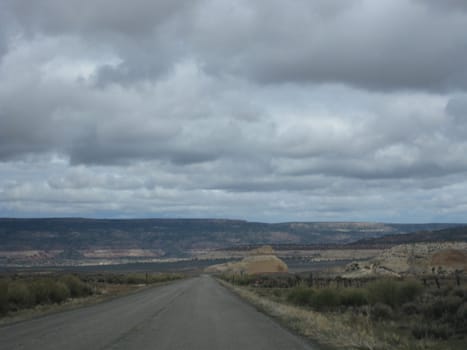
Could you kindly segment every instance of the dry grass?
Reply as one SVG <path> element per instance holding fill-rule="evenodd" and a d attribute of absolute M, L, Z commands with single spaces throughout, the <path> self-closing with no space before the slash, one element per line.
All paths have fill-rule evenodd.
<path fill-rule="evenodd" d="M 360 314 L 356 315 L 349 312 L 341 313 L 317 312 L 307 308 L 303 308 L 280 302 L 274 301 L 266 297 L 261 296 L 246 287 L 235 286 L 220 279 L 221 284 L 227 287 L 265 313 L 275 318 L 287 327 L 302 335 L 327 346 L 340 349 L 427 349 L 432 348 L 432 344 L 426 341 L 419 341 L 415 343 L 392 331 L 395 325 L 383 324 L 379 328 L 375 328 L 368 316 Z"/>

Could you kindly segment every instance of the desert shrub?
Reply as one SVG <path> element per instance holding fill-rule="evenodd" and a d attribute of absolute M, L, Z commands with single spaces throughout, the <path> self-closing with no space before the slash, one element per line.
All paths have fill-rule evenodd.
<path fill-rule="evenodd" d="M 258 295 L 262 297 L 266 297 L 270 295 L 269 291 L 267 290 L 269 289 L 261 288 L 255 291 Z"/>
<path fill-rule="evenodd" d="M 146 276 L 143 274 L 131 274 L 126 277 L 126 283 L 131 284 L 145 284 L 146 282 Z"/>
<path fill-rule="evenodd" d="M 398 290 L 397 282 L 393 280 L 386 279 L 380 280 L 370 283 L 367 288 L 369 295 L 369 301 L 373 304 L 381 303 L 386 305 L 395 306 L 398 302 Z"/>
<path fill-rule="evenodd" d="M 178 273 L 162 273 L 154 274 L 138 273 L 124 274 L 107 273 L 103 274 L 98 274 L 90 277 L 85 275 L 81 280 L 89 282 L 107 283 L 114 284 L 147 284 L 170 281 L 183 278 L 185 275 Z M 231 276 L 224 275 L 220 277 L 227 281 L 234 283 Z"/>
<path fill-rule="evenodd" d="M 278 297 L 278 298 L 282 296 L 282 290 L 279 288 L 275 288 L 272 290 L 272 294 L 276 297 Z"/>
<path fill-rule="evenodd" d="M 427 338 L 428 336 L 428 328 L 426 325 L 422 324 L 418 324 L 414 326 L 412 330 L 412 334 L 416 339 L 420 339 Z"/>
<path fill-rule="evenodd" d="M 13 304 L 17 307 L 28 307 L 34 305 L 35 301 L 34 296 L 28 288 L 25 282 L 19 281 L 14 281 L 8 284 L 8 301 Z"/>
<path fill-rule="evenodd" d="M 452 314 L 454 314 L 462 303 L 463 303 L 463 299 L 457 296 L 448 296 L 450 297 L 443 298 L 442 301 L 443 304 L 446 312 Z"/>
<path fill-rule="evenodd" d="M 443 339 L 445 340 L 452 336 L 453 332 L 448 325 L 442 324 L 423 324 L 423 323 L 415 326 L 412 330 L 412 334 L 415 338 L 419 339 L 428 338 Z"/>
<path fill-rule="evenodd" d="M 92 290 L 91 287 L 82 281 L 76 276 L 72 275 L 65 275 L 59 280 L 67 286 L 70 292 L 71 297 L 79 297 L 86 296 L 92 294 Z"/>
<path fill-rule="evenodd" d="M 459 321 L 457 317 L 457 312 L 461 306 L 463 302 L 462 298 L 460 298 L 456 296 L 452 296 L 445 298 L 444 302 L 446 311 L 444 315 L 443 316 L 443 321 L 452 325 L 455 325 L 459 323 Z"/>
<path fill-rule="evenodd" d="M 460 287 L 459 287 L 452 289 L 451 294 L 452 296 L 456 296 L 461 298 L 465 301 L 467 301 L 467 291 Z"/>
<path fill-rule="evenodd" d="M 251 284 L 256 280 L 258 280 L 261 278 L 257 276 L 252 276 L 245 274 L 230 273 L 226 273 L 220 276 L 220 277 L 226 281 L 227 281 L 233 284 L 246 286 Z M 261 279 L 261 283 L 263 287 L 267 286 L 268 277 L 264 277 L 262 278 Z"/>
<path fill-rule="evenodd" d="M 426 318 L 435 320 L 440 319 L 446 315 L 451 316 L 455 314 L 460 306 L 463 302 L 463 300 L 456 296 L 449 296 L 447 297 L 439 297 L 433 302 L 429 304 L 425 304 L 424 307 L 423 313 Z"/>
<path fill-rule="evenodd" d="M 164 273 L 160 274 L 157 274 L 149 275 L 148 283 L 155 283 L 162 282 L 171 281 L 183 278 L 184 276 L 183 274 L 177 273 Z"/>
<path fill-rule="evenodd" d="M 383 279 L 370 283 L 367 287 L 369 296 L 369 300 L 372 304 L 383 303 L 394 307 L 401 306 L 403 303 L 415 300 L 423 291 L 421 284 L 415 281 L 409 281 L 401 282 L 389 279 Z"/>
<path fill-rule="evenodd" d="M 294 304 L 303 306 L 306 305 L 311 305 L 312 302 L 312 298 L 315 293 L 313 289 L 305 287 L 300 286 L 298 287 L 292 288 L 292 289 L 288 295 L 287 298 L 288 301 Z"/>
<path fill-rule="evenodd" d="M 387 319 L 391 319 L 393 316 L 393 312 L 392 307 L 388 305 L 383 303 L 375 303 L 371 308 L 370 315 L 371 319 L 378 321 Z"/>
<path fill-rule="evenodd" d="M 114 274 L 108 274 L 106 277 L 106 281 L 107 283 L 122 284 L 127 283 L 127 277 L 124 275 L 118 274 L 120 275 Z"/>
<path fill-rule="evenodd" d="M 360 306 L 368 304 L 368 299 L 367 292 L 363 289 L 352 288 L 346 289 L 340 289 L 328 288 L 316 290 L 308 287 L 300 286 L 291 289 L 286 299 L 293 304 L 310 306 L 317 310 L 331 310 L 341 306 Z"/>
<path fill-rule="evenodd" d="M 133 284 L 144 284 L 149 283 L 147 284 L 170 281 L 181 278 L 180 274 L 169 273 L 159 274 L 150 274 L 140 273 L 138 274 L 132 274 L 128 275 L 126 279 L 126 283 Z"/>
<path fill-rule="evenodd" d="M 6 280 L 0 280 L 0 314 L 3 314 L 7 312 L 8 310 L 8 284 Z"/>
<path fill-rule="evenodd" d="M 462 303 L 464 304 L 460 305 L 456 313 L 456 316 L 458 325 L 467 325 L 467 303 Z"/>
<path fill-rule="evenodd" d="M 435 301 L 429 304 L 424 304 L 423 307 L 423 313 L 426 319 L 438 319 L 442 317 L 445 312 L 445 308 L 443 300 L 439 298 L 438 297 Z"/>
<path fill-rule="evenodd" d="M 354 288 L 348 288 L 350 289 L 345 289 L 341 291 L 340 302 L 341 305 L 348 306 L 360 306 L 368 304 L 368 295 L 366 291 L 367 290 Z"/>
<path fill-rule="evenodd" d="M 31 292 L 34 296 L 35 302 L 37 304 L 42 304 L 49 303 L 50 301 L 50 293 L 52 286 L 55 282 L 53 280 L 49 279 L 41 279 L 33 281 L 29 284 L 29 288 Z"/>
<path fill-rule="evenodd" d="M 431 292 L 434 296 L 443 297 L 449 296 L 448 295 L 452 292 L 454 288 L 451 286 L 447 286 L 439 289 L 436 289 Z"/>
<path fill-rule="evenodd" d="M 161 282 L 168 281 L 172 279 L 172 276 L 169 274 L 152 274 L 148 275 L 148 282 L 151 283 L 156 283 Z"/>
<path fill-rule="evenodd" d="M 234 283 L 238 285 L 245 286 L 249 285 L 252 281 L 252 277 L 246 274 L 240 275 L 235 274 L 232 278 L 233 278 L 233 283 Z"/>
<path fill-rule="evenodd" d="M 406 315 L 414 315 L 420 313 L 420 310 L 419 305 L 413 302 L 408 302 L 404 304 L 403 303 L 401 310 L 402 308 L 402 312 Z"/>
<path fill-rule="evenodd" d="M 317 310 L 326 310 L 334 308 L 340 305 L 340 295 L 338 290 L 329 288 L 325 288 L 317 291 L 311 298 L 311 306 Z"/>
<path fill-rule="evenodd" d="M 59 303 L 65 300 L 70 297 L 70 291 L 67 285 L 60 281 L 56 281 L 52 279 L 46 278 L 48 279 L 41 279 L 30 282 L 29 288 L 31 292 L 34 296 L 36 304 Z"/>
<path fill-rule="evenodd" d="M 438 325 L 430 326 L 428 335 L 430 336 L 437 339 L 443 339 L 445 340 L 450 338 L 453 334 L 453 330 L 446 324 L 440 324 Z"/>
<path fill-rule="evenodd" d="M 398 283 L 398 303 L 402 303 L 414 301 L 417 297 L 421 295 L 423 291 L 423 287 L 420 283 L 420 282 L 412 280 L 408 280 L 410 281 L 406 281 Z"/>
<path fill-rule="evenodd" d="M 65 283 L 58 281 L 59 282 L 54 282 L 50 287 L 49 293 L 49 297 L 51 302 L 60 303 L 66 300 L 70 297 L 70 291 L 68 287 Z"/>

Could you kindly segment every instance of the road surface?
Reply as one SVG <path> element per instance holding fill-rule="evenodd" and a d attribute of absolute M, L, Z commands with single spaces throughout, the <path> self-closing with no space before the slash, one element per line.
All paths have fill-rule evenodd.
<path fill-rule="evenodd" d="M 274 321 L 234 295 L 208 276 L 202 276 L 147 290 L 97 305 L 43 317 L 0 328 L 0 349 L 32 349 L 36 350 L 61 349 L 69 350 L 94 349 L 135 349 L 139 350 L 152 349 L 170 350 L 200 349 L 204 350 L 253 349 L 277 350 L 314 349 L 302 339 L 285 330 Z"/>

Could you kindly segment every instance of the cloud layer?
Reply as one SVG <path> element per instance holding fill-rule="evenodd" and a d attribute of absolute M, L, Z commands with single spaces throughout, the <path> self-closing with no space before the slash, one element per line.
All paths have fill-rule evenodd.
<path fill-rule="evenodd" d="M 146 1 L 112 1 L 4 0 L 0 3 L 0 216 L 104 216 L 231 217 L 270 221 L 308 220 L 465 221 L 467 185 L 467 44 L 467 8 L 462 1 L 408 1 L 332 0 L 279 2 L 275 1 Z"/>

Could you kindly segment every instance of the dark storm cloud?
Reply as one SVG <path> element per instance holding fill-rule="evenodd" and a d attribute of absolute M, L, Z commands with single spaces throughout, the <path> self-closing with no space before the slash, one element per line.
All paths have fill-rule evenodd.
<path fill-rule="evenodd" d="M 464 33 L 467 29 L 467 14 L 447 13 L 440 14 L 435 8 L 426 8 L 413 2 L 405 1 L 384 1 L 376 3 L 371 1 L 354 1 L 329 16 L 324 16 L 319 9 L 323 2 L 308 2 L 296 1 L 285 7 L 274 1 L 266 4 L 261 2 L 252 4 L 248 16 L 238 16 L 238 22 L 228 21 L 224 31 L 216 31 L 222 20 L 198 23 L 198 33 L 204 34 L 199 44 L 207 57 L 208 66 L 221 72 L 227 69 L 265 83 L 298 82 L 340 82 L 370 89 L 394 90 L 400 88 L 429 90 L 466 89 L 467 50 Z M 231 53 L 232 41 L 237 51 Z"/>
<path fill-rule="evenodd" d="M 8 46 L 8 42 L 7 44 L 8 39 L 6 23 L 8 23 L 9 19 L 9 18 L 6 14 L 6 9 L 4 4 L 0 2 L 0 63 L 3 57 L 3 55 L 7 52 Z"/>
<path fill-rule="evenodd" d="M 130 2 L 126 1 L 101 0 L 93 1 L 71 1 L 47 0 L 31 2 L 24 0 L 6 0 L 5 5 L 19 32 L 33 38 L 38 35 L 57 36 L 73 36 L 81 38 L 92 45 L 108 48 L 119 56 L 122 61 L 117 67 L 111 66 L 102 66 L 98 72 L 101 84 L 114 81 L 122 83 L 143 79 L 151 79 L 167 71 L 176 60 L 180 50 L 181 42 L 175 42 L 177 34 L 176 30 L 183 22 L 183 17 L 187 10 L 194 6 L 196 2 L 183 0 L 167 1 L 159 1 L 139 0 Z"/>
<path fill-rule="evenodd" d="M 183 165 L 211 161 L 215 160 L 219 155 L 213 150 L 192 149 L 188 148 L 184 149 L 174 145 L 167 144 L 163 142 L 149 142 L 132 140 L 128 142 L 120 142 L 116 139 L 111 142 L 88 137 L 75 143 L 71 148 L 69 152 L 71 164 L 110 164 L 118 164 L 127 165 L 129 162 L 140 159 L 161 159 L 169 161 L 179 165 Z"/>
<path fill-rule="evenodd" d="M 416 0 L 418 1 L 420 5 L 431 7 L 442 10 L 453 11 L 467 11 L 467 5 L 466 1 L 462 0 L 446 0 L 442 1 L 432 0 Z"/>
<path fill-rule="evenodd" d="M 1 30 L 2 30 L 0 27 L 0 62 L 3 56 L 7 51 L 7 45 L 5 37 Z"/>
<path fill-rule="evenodd" d="M 315 1 L 293 0 L 285 6 L 282 1 L 233 2 L 227 1 L 154 1 L 140 0 L 136 2 L 101 0 L 88 3 L 81 1 L 62 2 L 57 0 L 35 1 L 6 1 L 10 16 L 16 20 L 19 30 L 24 30 L 31 35 L 42 33 L 49 35 L 76 35 L 91 43 L 110 47 L 122 61 L 118 66 L 103 66 L 98 73 L 103 84 L 114 81 L 121 83 L 154 78 L 170 70 L 174 63 L 187 58 L 196 58 L 207 72 L 215 74 L 239 74 L 262 83 L 306 82 L 337 82 L 370 89 L 394 90 L 399 88 L 433 90 L 467 89 L 467 48 L 464 34 L 467 30 L 467 13 L 454 10 L 465 7 L 461 1 L 435 2 L 397 0 L 375 2 L 367 0 L 337 1 Z M 440 12 L 439 7 L 453 10 Z"/>
<path fill-rule="evenodd" d="M 100 34 L 112 36 L 119 35 L 134 37 L 149 35 L 162 24 L 170 20 L 173 15 L 184 11 L 185 6 L 189 6 L 193 1 L 181 0 L 161 1 L 137 0 L 130 2 L 122 0 L 95 0 L 91 1 L 73 0 L 64 2 L 59 0 L 41 0 L 32 2 L 27 0 L 3 0 L 6 6 L 21 26 L 24 26 L 31 35 L 38 31 L 58 35 L 74 33 L 86 35 L 87 34 L 93 35 Z"/>

